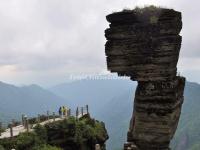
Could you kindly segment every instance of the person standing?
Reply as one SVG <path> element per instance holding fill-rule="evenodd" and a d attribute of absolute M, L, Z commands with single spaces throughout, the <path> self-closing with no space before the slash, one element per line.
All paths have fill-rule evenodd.
<path fill-rule="evenodd" d="M 66 117 L 67 116 L 66 113 L 67 115 L 67 110 L 65 106 L 63 106 L 63 116 Z"/>
<path fill-rule="evenodd" d="M 59 116 L 62 117 L 62 108 L 60 106 L 59 111 Z"/>

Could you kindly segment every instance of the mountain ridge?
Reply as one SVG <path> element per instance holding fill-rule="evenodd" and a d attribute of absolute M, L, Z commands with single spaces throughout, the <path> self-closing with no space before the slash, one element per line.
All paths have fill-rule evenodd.
<path fill-rule="evenodd" d="M 22 114 L 26 114 L 29 116 L 34 116 L 40 113 L 46 113 L 47 110 L 52 111 L 57 111 L 58 107 L 65 104 L 69 105 L 69 101 L 66 100 L 43 88 L 37 85 L 23 86 L 19 87 L 14 85 L 8 84 L 1 81 L 0 84 L 0 121 L 3 122 L 9 122 L 13 119 L 20 119 L 21 115 Z"/>
<path fill-rule="evenodd" d="M 71 103 L 73 110 L 77 105 L 81 106 L 83 104 L 89 104 L 89 110 L 92 116 L 100 120 L 104 121 L 109 133 L 110 137 L 109 141 L 107 143 L 107 150 L 119 150 L 123 145 L 126 139 L 126 135 L 129 124 L 130 117 L 131 117 L 134 94 L 136 83 L 128 80 L 124 80 L 120 81 L 119 80 L 111 81 L 110 80 L 102 82 L 97 80 L 89 81 L 83 80 L 83 81 L 74 83 L 70 83 L 67 87 L 62 89 L 63 95 L 69 95 L 73 97 L 69 98 L 56 96 L 53 90 L 49 91 L 45 89 L 41 89 L 34 85 L 32 88 L 32 86 L 24 87 L 26 90 L 23 89 L 22 96 L 29 97 L 30 97 L 33 90 L 38 89 L 38 94 L 47 91 L 44 93 L 54 93 L 52 98 L 50 99 L 48 95 L 45 101 L 46 104 L 56 109 L 59 105 L 67 104 Z M 200 137 L 200 129 L 198 128 L 200 124 L 200 119 L 198 114 L 200 113 L 199 107 L 200 103 L 199 99 L 200 95 L 200 84 L 192 82 L 186 82 L 185 95 L 184 93 L 185 98 L 182 112 L 179 125 L 176 134 L 172 143 L 172 150 L 196 150 L 200 149 L 200 143 L 199 145 Z M 2 103 L 6 103 L 2 101 L 3 96 L 2 95 L 7 93 L 9 95 L 10 93 L 16 97 L 18 95 L 14 89 L 19 88 L 11 85 L 5 85 L 5 87 L 9 87 L 8 89 L 13 92 L 8 91 L 6 92 L 2 90 L 2 83 L 0 83 L 0 118 L 3 110 L 4 111 L 9 113 L 13 111 L 8 107 L 9 111 L 7 111 L 3 108 L 8 108 L 4 105 L 2 110 Z M 34 107 L 30 110 L 36 115 L 36 113 L 46 111 L 45 107 L 40 108 Z M 42 97 L 32 96 L 35 97 L 28 100 L 38 104 L 42 103 L 39 101 L 34 100 Z M 22 109 L 25 109 L 23 107 L 28 107 L 29 112 L 32 105 L 28 104 L 22 107 L 15 105 L 14 108 L 19 107 Z M 84 99 L 87 99 L 88 94 L 90 99 L 94 102 L 90 104 L 90 101 L 83 101 L 81 105 L 79 102 Z M 54 100 L 59 98 L 59 102 Z M 52 101 L 49 105 L 49 100 Z M 101 95 L 101 97 L 97 96 Z"/>

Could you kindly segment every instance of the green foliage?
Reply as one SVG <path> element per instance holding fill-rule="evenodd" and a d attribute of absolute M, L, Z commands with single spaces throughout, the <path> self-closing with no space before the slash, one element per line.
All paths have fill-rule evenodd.
<path fill-rule="evenodd" d="M 1 145 L 6 149 L 10 149 L 14 148 L 17 150 L 62 150 L 59 148 L 66 149 L 75 150 L 79 149 L 84 150 L 93 150 L 95 145 L 97 143 L 101 145 L 102 150 L 106 149 L 104 144 L 105 142 L 108 138 L 107 131 L 106 131 L 104 123 L 95 120 L 90 118 L 90 115 L 82 117 L 80 120 L 77 120 L 73 117 L 60 121 L 49 123 L 44 126 L 39 125 L 39 124 L 34 127 L 34 132 L 29 132 L 22 133 L 18 136 L 16 138 L 10 139 L 6 139 L 0 140 L 0 145 Z"/>
<path fill-rule="evenodd" d="M 139 14 L 145 13 L 148 12 L 154 12 L 162 10 L 161 9 L 161 7 L 153 6 L 155 5 L 152 5 L 148 6 L 140 7 L 136 6 L 135 9 L 132 10 L 128 8 L 123 9 L 123 12 L 133 12 L 133 11 Z"/>
<path fill-rule="evenodd" d="M 3 148 L 4 147 L 7 150 L 13 149 L 13 148 L 17 150 L 33 150 L 34 147 L 39 147 L 44 144 L 46 143 L 42 140 L 41 139 L 35 132 L 26 132 L 24 133 L 18 134 L 20 135 L 15 138 L 9 139 L 1 139 L 0 142 L 0 146 L 1 144 Z"/>
<path fill-rule="evenodd" d="M 5 129 L 1 128 L 0 129 L 0 136 L 1 134 L 1 133 L 5 131 Z"/>
<path fill-rule="evenodd" d="M 94 149 L 95 144 L 98 143 L 103 147 L 105 142 L 108 138 L 108 137 L 104 124 L 99 122 L 92 119 L 88 116 L 84 117 L 79 120 L 77 120 L 73 117 L 70 117 L 69 119 L 57 122 L 58 123 L 52 123 L 48 124 L 45 126 L 47 130 L 48 136 L 48 143 L 61 147 L 65 149 L 70 149 L 74 150 L 79 149 L 83 149 L 89 150 Z"/>
<path fill-rule="evenodd" d="M 0 150 L 5 150 L 3 146 L 1 144 L 0 146 Z"/>
<path fill-rule="evenodd" d="M 0 142 L 0 144 L 4 149 L 9 150 L 13 148 L 16 148 L 16 139 L 1 139 Z"/>
<path fill-rule="evenodd" d="M 29 132 L 31 133 L 26 132 L 26 133 L 21 134 L 17 137 L 16 142 L 16 149 L 19 150 L 31 150 L 34 146 L 38 146 L 44 144 L 44 143 L 38 136 L 35 132 Z"/>
<path fill-rule="evenodd" d="M 48 138 L 47 135 L 47 131 L 45 127 L 39 124 L 35 126 L 34 129 L 35 132 L 41 141 L 46 142 Z"/>
<path fill-rule="evenodd" d="M 152 24 L 156 24 L 158 21 L 158 17 L 156 16 L 151 16 L 150 19 L 150 23 Z"/>
<path fill-rule="evenodd" d="M 195 144 L 189 149 L 192 150 L 200 150 L 200 143 L 196 144 Z"/>
<path fill-rule="evenodd" d="M 31 150 L 62 150 L 62 149 L 54 146 L 46 145 L 40 145 L 42 146 L 37 146 L 33 147 L 33 149 Z"/>

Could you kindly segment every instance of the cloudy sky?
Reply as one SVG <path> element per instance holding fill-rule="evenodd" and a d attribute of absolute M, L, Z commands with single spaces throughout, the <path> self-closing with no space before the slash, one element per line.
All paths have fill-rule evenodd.
<path fill-rule="evenodd" d="M 27 84 L 36 83 L 44 86 L 48 86 L 63 82 L 65 82 L 70 74 L 81 74 L 102 73 L 106 73 L 106 63 L 104 51 L 105 38 L 104 37 L 104 31 L 108 26 L 105 17 L 107 14 L 126 8 L 133 8 L 138 5 L 141 6 L 152 4 L 176 9 L 183 13 L 183 29 L 181 33 L 183 40 L 179 63 L 178 67 L 181 73 L 187 77 L 191 81 L 195 81 L 200 83 L 200 50 L 199 52 L 200 32 L 199 28 L 200 26 L 200 15 L 199 11 L 200 5 L 200 1 L 178 0 L 94 0 L 0 0 L 0 80 L 6 82 L 20 85 L 23 84 Z"/>

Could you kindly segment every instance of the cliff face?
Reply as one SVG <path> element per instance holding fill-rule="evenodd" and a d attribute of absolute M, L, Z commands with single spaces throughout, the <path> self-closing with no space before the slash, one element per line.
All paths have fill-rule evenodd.
<path fill-rule="evenodd" d="M 107 16 L 107 21 L 110 22 L 110 28 L 105 31 L 105 35 L 107 39 L 107 42 L 105 46 L 105 50 L 107 58 L 107 63 L 108 69 L 112 72 L 116 72 L 121 76 L 129 76 L 133 80 L 139 81 L 135 96 L 134 105 L 134 110 L 132 118 L 130 122 L 130 128 L 128 132 L 128 143 L 126 143 L 124 149 L 130 149 L 153 150 L 158 149 L 160 150 L 169 149 L 169 144 L 176 130 L 181 111 L 181 107 L 183 102 L 183 94 L 185 83 L 185 78 L 183 77 L 176 76 L 177 70 L 177 65 L 181 43 L 181 37 L 179 34 L 182 28 L 181 13 L 170 9 L 157 8 L 152 6 L 141 9 L 128 10 L 111 14 Z"/>

